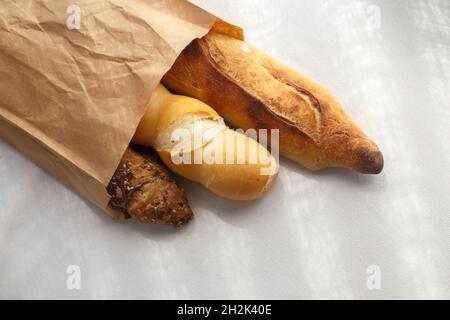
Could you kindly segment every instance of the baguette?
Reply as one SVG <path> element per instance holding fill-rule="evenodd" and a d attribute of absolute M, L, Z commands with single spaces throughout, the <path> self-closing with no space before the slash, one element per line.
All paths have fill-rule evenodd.
<path fill-rule="evenodd" d="M 187 223 L 193 218 L 193 213 L 182 191 L 177 185 L 163 165 L 155 154 L 139 154 L 128 147 L 116 171 L 107 188 L 108 192 L 111 197 L 110 204 L 124 212 L 127 217 L 131 217 L 141 222 L 148 223 L 172 225 L 178 227 Z"/>
<path fill-rule="evenodd" d="M 180 55 L 171 69 L 164 77 L 162 81 L 170 90 L 199 99 L 213 107 L 231 126 L 246 129 L 279 129 L 280 145 L 280 153 L 290 159 L 312 170 L 318 170 L 329 167 L 343 167 L 350 168 L 362 173 L 376 174 L 381 172 L 384 164 L 383 157 L 376 144 L 368 138 L 346 114 L 333 96 L 324 89 L 305 77 L 275 61 L 262 52 L 245 42 L 219 33 L 212 32 L 201 39 L 194 40 Z"/>
<path fill-rule="evenodd" d="M 150 146 L 155 149 L 165 164 L 174 172 L 190 180 L 200 183 L 219 196 L 234 200 L 253 200 L 261 197 L 271 189 L 278 172 L 278 165 L 267 149 L 255 141 L 244 135 L 227 128 L 223 120 L 212 108 L 198 100 L 187 97 L 174 95 L 161 85 L 158 86 L 149 103 L 147 110 L 138 127 L 132 143 Z M 177 132 L 185 132 L 188 139 L 176 139 Z"/>

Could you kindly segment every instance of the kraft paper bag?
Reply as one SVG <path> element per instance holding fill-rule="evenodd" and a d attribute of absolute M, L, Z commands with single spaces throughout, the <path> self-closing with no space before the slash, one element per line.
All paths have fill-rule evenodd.
<path fill-rule="evenodd" d="M 203 36 L 212 28 L 242 39 L 242 30 L 218 19 L 213 15 L 186 1 L 177 0 L 78 0 L 75 5 L 72 1 L 56 0 L 0 0 L 0 137 L 53 175 L 117 219 L 124 216 L 108 206 L 110 198 L 106 192 L 106 188 L 140 121 L 153 90 L 184 48 L 195 38 Z"/>

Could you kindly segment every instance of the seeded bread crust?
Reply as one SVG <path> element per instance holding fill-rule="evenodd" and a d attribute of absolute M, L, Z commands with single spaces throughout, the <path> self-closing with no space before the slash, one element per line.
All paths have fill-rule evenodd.
<path fill-rule="evenodd" d="M 184 225 L 193 218 L 193 213 L 182 190 L 171 177 L 169 173 L 154 153 L 139 154 L 128 147 L 107 189 L 111 199 L 111 205 L 123 211 L 126 215 L 144 223 L 161 224 L 171 225 L 176 227 Z"/>

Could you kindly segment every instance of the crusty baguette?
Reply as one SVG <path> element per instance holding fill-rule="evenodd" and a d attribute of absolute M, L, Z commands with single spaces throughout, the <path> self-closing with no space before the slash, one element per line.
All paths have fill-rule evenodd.
<path fill-rule="evenodd" d="M 231 126 L 246 129 L 280 129 L 280 153 L 312 170 L 317 170 L 329 167 L 347 167 L 363 173 L 375 174 L 381 172 L 383 167 L 383 157 L 377 146 L 359 129 L 345 113 L 334 97 L 325 90 L 305 77 L 275 61 L 246 42 L 213 32 L 200 39 L 194 40 L 182 53 L 162 81 L 170 90 L 199 99 L 213 107 Z"/>
<path fill-rule="evenodd" d="M 110 205 L 123 211 L 127 215 L 143 223 L 165 224 L 178 227 L 190 221 L 193 217 L 193 213 L 185 197 L 183 192 L 177 185 L 156 155 L 151 153 L 139 154 L 128 147 L 107 189 L 111 197 Z"/>
<path fill-rule="evenodd" d="M 257 142 L 242 134 L 229 129 L 225 125 L 222 118 L 210 107 L 204 103 L 196 99 L 172 94 L 160 84 L 152 97 L 145 114 L 140 123 L 133 139 L 133 143 L 151 146 L 156 150 L 163 161 L 172 171 L 188 179 L 202 184 L 217 195 L 234 200 L 253 200 L 261 197 L 270 190 L 278 173 L 278 166 L 275 160 L 265 148 Z M 176 141 L 177 131 L 187 133 L 187 139 Z M 187 161 L 176 161 L 177 156 L 181 158 Z"/>

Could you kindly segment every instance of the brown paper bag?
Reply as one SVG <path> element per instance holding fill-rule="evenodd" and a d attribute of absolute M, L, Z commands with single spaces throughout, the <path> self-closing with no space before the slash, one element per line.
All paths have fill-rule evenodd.
<path fill-rule="evenodd" d="M 0 137 L 72 188 L 116 218 L 123 218 L 122 214 L 108 207 L 109 198 L 106 188 L 139 123 L 153 90 L 181 52 L 194 38 L 202 36 L 208 32 L 217 18 L 187 1 L 179 0 L 78 0 L 74 6 L 72 1 L 54 0 L 0 0 L 0 41 Z M 219 20 L 214 27 L 241 38 L 242 30 Z"/>

